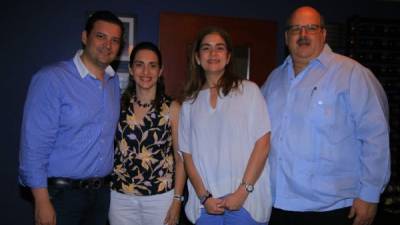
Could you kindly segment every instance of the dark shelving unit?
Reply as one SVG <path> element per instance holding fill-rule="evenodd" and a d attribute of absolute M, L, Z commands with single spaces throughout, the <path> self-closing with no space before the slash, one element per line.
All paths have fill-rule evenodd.
<path fill-rule="evenodd" d="M 400 214 L 400 21 L 380 19 L 355 17 L 348 20 L 347 41 L 347 55 L 353 58 L 372 70 L 384 88 L 388 98 L 390 113 L 390 138 L 391 160 L 391 179 L 383 195 L 382 196 L 380 210 L 381 215 L 378 214 L 378 220 L 388 217 L 395 217 L 399 218 Z M 378 224 L 387 224 L 382 222 Z"/>

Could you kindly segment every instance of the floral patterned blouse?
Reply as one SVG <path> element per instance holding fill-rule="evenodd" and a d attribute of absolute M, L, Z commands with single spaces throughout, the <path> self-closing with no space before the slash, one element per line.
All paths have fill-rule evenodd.
<path fill-rule="evenodd" d="M 163 193 L 173 189 L 174 185 L 174 160 L 172 142 L 172 134 L 170 120 L 170 110 L 171 100 L 164 96 L 161 108 L 158 114 L 153 106 L 141 121 L 136 120 L 132 98 L 128 111 L 124 110 L 121 113 L 116 133 L 115 142 L 114 168 L 111 177 L 111 188 L 116 191 L 127 194 L 141 195 L 151 195 Z"/>

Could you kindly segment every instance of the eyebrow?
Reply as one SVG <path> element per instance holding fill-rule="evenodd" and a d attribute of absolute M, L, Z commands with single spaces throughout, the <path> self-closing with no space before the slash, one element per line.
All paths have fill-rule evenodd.
<path fill-rule="evenodd" d="M 116 39 L 121 40 L 122 38 L 117 36 L 113 36 L 108 34 L 101 31 L 97 31 L 96 30 L 95 35 L 100 35 L 98 34 L 103 35 L 105 35 L 103 36 L 109 37 L 113 39 Z"/>
<path fill-rule="evenodd" d="M 140 63 L 145 64 L 145 62 L 141 60 L 135 60 L 132 62 L 136 63 Z M 149 61 L 148 64 L 159 64 L 158 61 Z"/>
<path fill-rule="evenodd" d="M 200 46 L 211 46 L 214 44 L 208 43 L 204 43 L 200 44 Z M 226 46 L 226 44 L 224 43 L 216 43 L 215 46 Z"/>

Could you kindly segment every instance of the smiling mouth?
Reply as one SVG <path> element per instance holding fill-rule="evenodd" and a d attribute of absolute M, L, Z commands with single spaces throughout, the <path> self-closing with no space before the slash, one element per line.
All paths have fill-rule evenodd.
<path fill-rule="evenodd" d="M 208 61 L 207 59 L 207 63 L 213 64 L 221 62 L 219 61 L 221 60 L 213 59 L 209 59 Z"/>
<path fill-rule="evenodd" d="M 149 82 L 153 79 L 150 77 L 140 77 L 139 79 L 144 82 Z"/>

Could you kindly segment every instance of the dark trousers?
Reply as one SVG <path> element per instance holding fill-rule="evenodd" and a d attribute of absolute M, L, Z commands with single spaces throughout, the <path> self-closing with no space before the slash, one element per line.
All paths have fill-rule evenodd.
<path fill-rule="evenodd" d="M 107 186 L 97 189 L 89 189 L 81 188 L 79 189 L 71 188 L 48 187 L 50 197 L 56 212 L 56 217 L 57 225 L 106 225 L 107 223 L 110 199 L 110 188 Z"/>
<path fill-rule="evenodd" d="M 275 208 L 272 209 L 271 217 L 268 225 L 352 225 L 354 219 L 349 219 L 348 215 L 350 211 L 350 207 L 349 207 L 339 209 L 325 212 L 299 212 L 287 211 Z"/>

